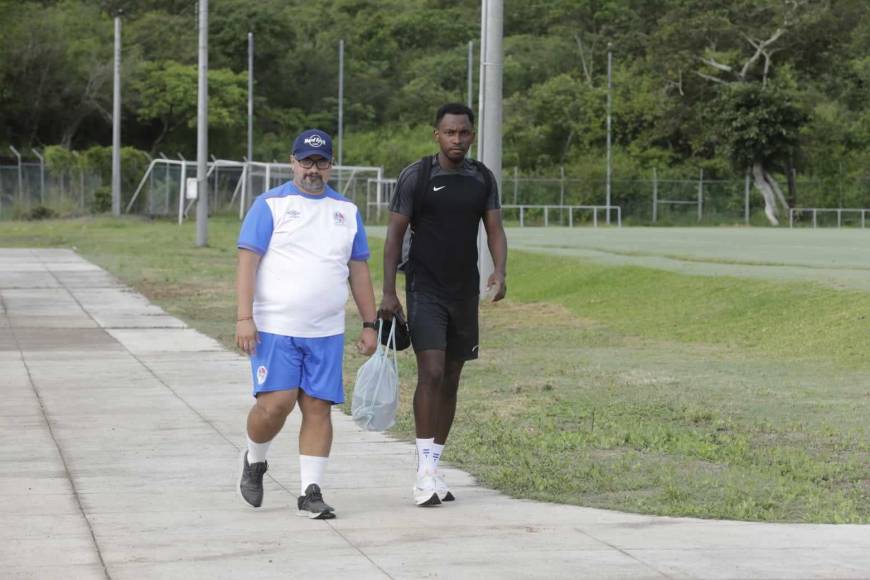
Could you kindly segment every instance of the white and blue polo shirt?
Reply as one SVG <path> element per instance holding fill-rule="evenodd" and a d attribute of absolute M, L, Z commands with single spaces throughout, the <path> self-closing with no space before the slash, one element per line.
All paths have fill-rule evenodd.
<path fill-rule="evenodd" d="M 345 306 L 348 296 L 349 260 L 366 261 L 370 254 L 361 216 L 355 204 L 327 186 L 323 195 L 313 195 L 302 192 L 291 181 L 260 195 L 253 203 L 242 225 L 237 246 L 262 256 L 257 274 L 253 310 L 254 321 L 259 331 L 268 333 L 304 338 L 324 337 L 345 333 Z"/>

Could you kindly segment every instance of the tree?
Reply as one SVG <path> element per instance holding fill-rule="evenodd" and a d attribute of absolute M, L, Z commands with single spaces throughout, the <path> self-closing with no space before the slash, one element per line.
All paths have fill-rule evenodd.
<path fill-rule="evenodd" d="M 807 117 L 793 102 L 787 92 L 758 83 L 744 83 L 732 83 L 723 88 L 720 96 L 716 103 L 716 111 L 719 123 L 720 133 L 732 160 L 737 168 L 750 168 L 755 187 L 759 190 L 765 200 L 765 213 L 771 224 L 778 225 L 778 210 L 780 206 L 787 211 L 788 204 L 777 182 L 771 175 L 771 169 L 776 166 L 785 167 L 797 148 L 799 132 Z"/>
<path fill-rule="evenodd" d="M 152 153 L 156 152 L 159 146 L 169 135 L 180 127 L 195 128 L 197 116 L 197 87 L 198 71 L 196 66 L 180 64 L 172 60 L 156 63 L 144 63 L 139 77 L 133 83 L 134 105 L 138 119 L 144 122 L 156 122 L 160 132 L 151 144 Z M 236 127 L 243 124 L 247 95 L 246 76 L 242 73 L 235 73 L 226 69 L 209 69 L 208 77 L 209 89 L 209 127 L 216 129 Z"/>
<path fill-rule="evenodd" d="M 673 24 L 678 21 L 680 9 L 669 15 L 670 27 L 666 27 L 674 43 L 670 50 L 684 62 L 687 54 L 692 54 L 698 64 L 690 72 L 713 86 L 716 96 L 712 107 L 703 112 L 721 132 L 722 139 L 706 137 L 707 144 L 722 141 L 733 162 L 740 168 L 750 170 L 755 186 L 764 198 L 766 215 L 771 224 L 777 225 L 780 206 L 787 210 L 788 204 L 772 172 L 777 165 L 786 167 L 786 173 L 790 173 L 791 161 L 797 148 L 799 131 L 807 118 L 794 103 L 789 91 L 775 85 L 775 56 L 783 62 L 783 70 L 788 71 L 786 54 L 794 52 L 802 29 L 811 26 L 826 14 L 827 3 L 810 0 L 781 0 L 717 2 L 713 6 L 693 0 L 682 7 L 682 14 L 692 13 L 694 9 L 707 8 L 695 12 L 688 34 L 681 46 L 679 33 Z M 782 83 L 785 87 L 792 81 L 786 72 Z M 679 93 L 683 94 L 683 85 L 681 81 Z"/>
<path fill-rule="evenodd" d="M 0 27 L 5 30 L 0 38 L 0 76 L 0 114 L 12 141 L 20 144 L 59 143 L 67 147 L 72 143 L 84 121 L 95 116 L 105 124 L 110 118 L 112 63 L 112 23 L 94 6 L 86 2 L 68 0 L 62 3 L 43 7 L 41 3 L 27 2 L 6 9 L 17 13 Z"/>

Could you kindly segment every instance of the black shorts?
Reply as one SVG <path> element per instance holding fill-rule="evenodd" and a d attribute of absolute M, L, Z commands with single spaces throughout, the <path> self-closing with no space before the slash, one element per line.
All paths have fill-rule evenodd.
<path fill-rule="evenodd" d="M 478 317 L 479 301 L 477 296 L 458 300 L 443 298 L 430 294 L 413 291 L 406 294 L 411 341 L 415 352 L 426 350 L 444 350 L 449 358 L 468 361 L 478 358 L 479 342 Z"/>

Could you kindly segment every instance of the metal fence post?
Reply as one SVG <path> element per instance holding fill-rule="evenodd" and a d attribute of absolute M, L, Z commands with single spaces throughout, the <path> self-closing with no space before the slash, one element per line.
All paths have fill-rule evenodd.
<path fill-rule="evenodd" d="M 216 204 L 217 202 L 217 196 L 219 181 L 219 166 L 217 160 L 213 154 L 210 156 L 212 160 L 214 167 L 214 187 L 212 192 L 211 192 L 214 196 Z"/>
<path fill-rule="evenodd" d="M 652 223 L 655 224 L 657 223 L 657 208 L 658 202 L 657 173 L 657 169 L 653 167 L 653 178 L 652 182 L 653 186 L 652 217 Z"/>
<path fill-rule="evenodd" d="M 21 202 L 23 198 L 23 188 L 22 167 L 21 156 L 19 152 L 11 145 L 9 147 L 17 158 L 18 187 L 18 201 Z"/>
<path fill-rule="evenodd" d="M 164 187 L 166 203 L 167 207 L 169 207 L 170 199 L 170 194 L 171 196 L 169 185 L 169 174 L 170 168 L 168 163 L 165 163 L 164 178 Z M 160 151 L 160 155 L 162 159 L 166 160 L 168 159 L 164 153 Z"/>
<path fill-rule="evenodd" d="M 513 197 L 513 201 L 514 205 L 517 205 L 518 185 L 518 168 L 516 165 L 514 168 Z"/>
<path fill-rule="evenodd" d="M 44 158 L 36 149 L 32 149 L 33 154 L 39 159 L 40 165 L 40 202 L 43 206 L 45 202 L 45 167 Z"/>
<path fill-rule="evenodd" d="M 76 163 L 79 167 L 80 177 L 80 208 L 84 210 L 84 187 L 83 170 L 79 158 L 79 153 L 76 151 L 71 151 L 72 156 L 76 159 Z M 71 182 L 70 187 L 71 193 L 75 190 L 72 184 L 73 178 L 72 174 L 70 172 L 70 180 Z"/>
<path fill-rule="evenodd" d="M 180 199 L 185 199 L 187 190 L 186 183 L 186 160 L 181 153 L 177 153 L 178 158 L 181 160 L 180 172 L 179 181 L 179 195 Z M 181 201 L 180 204 L 184 204 Z"/>
<path fill-rule="evenodd" d="M 703 197 L 703 169 L 700 169 L 698 189 L 698 222 L 700 223 L 702 219 Z"/>
<path fill-rule="evenodd" d="M 750 216 L 750 177 L 749 170 L 746 171 L 744 182 L 744 216 L 745 224 L 749 226 Z"/>

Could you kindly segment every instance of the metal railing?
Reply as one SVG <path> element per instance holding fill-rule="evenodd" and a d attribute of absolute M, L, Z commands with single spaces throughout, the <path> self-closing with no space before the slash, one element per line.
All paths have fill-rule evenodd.
<path fill-rule="evenodd" d="M 865 229 L 866 217 L 870 209 L 864 208 L 791 208 L 789 211 L 789 227 L 795 227 L 795 218 L 805 213 L 810 213 L 812 217 L 811 221 L 813 229 L 818 227 L 818 218 L 819 214 L 836 214 L 836 227 L 839 228 L 843 227 L 843 218 L 844 214 L 849 215 L 858 214 L 858 221 L 860 228 Z"/>
<path fill-rule="evenodd" d="M 591 222 L 594 228 L 599 226 L 599 211 L 604 212 L 605 223 L 609 213 L 615 211 L 617 220 L 617 227 L 621 227 L 622 223 L 622 214 L 620 206 L 610 205 L 546 205 L 524 204 L 508 204 L 502 206 L 502 210 L 518 210 L 519 227 L 526 227 L 526 212 L 530 210 L 542 210 L 543 214 L 543 226 L 548 228 L 550 220 L 550 211 L 560 211 L 560 221 L 567 211 L 567 227 L 574 227 L 575 221 L 574 216 L 575 212 L 591 212 Z"/>
<path fill-rule="evenodd" d="M 286 163 L 229 160 L 212 158 L 207 164 L 208 191 L 210 211 L 237 211 L 240 219 L 244 217 L 255 196 L 293 178 L 291 165 Z M 163 157 L 151 161 L 126 207 L 124 212 L 167 216 L 177 214 L 178 223 L 182 222 L 196 201 L 193 191 L 195 177 L 196 161 Z M 379 167 L 333 166 L 331 183 L 338 191 L 361 207 L 366 201 L 363 196 L 368 197 L 368 181 L 376 182 L 375 195 L 380 199 L 382 195 L 383 169 Z"/>

